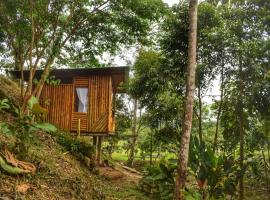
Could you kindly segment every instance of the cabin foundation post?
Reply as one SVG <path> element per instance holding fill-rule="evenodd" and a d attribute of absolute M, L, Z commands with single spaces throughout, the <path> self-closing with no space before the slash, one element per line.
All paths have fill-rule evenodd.
<path fill-rule="evenodd" d="M 80 138 L 81 125 L 81 121 L 82 120 L 78 119 L 78 123 L 77 134 L 77 138 Z"/>
<path fill-rule="evenodd" d="M 99 165 L 101 164 L 101 150 L 102 144 L 103 136 L 97 136 L 97 140 L 96 151 L 96 164 Z"/>
<path fill-rule="evenodd" d="M 93 145 L 96 149 L 97 141 L 97 136 L 93 136 Z"/>

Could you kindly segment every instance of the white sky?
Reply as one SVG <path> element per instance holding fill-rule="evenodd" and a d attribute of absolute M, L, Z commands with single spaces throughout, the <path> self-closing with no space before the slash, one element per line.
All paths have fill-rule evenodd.
<path fill-rule="evenodd" d="M 170 6 L 172 6 L 174 4 L 178 4 L 179 2 L 179 0 L 164 0 L 162 1 L 166 3 Z"/>

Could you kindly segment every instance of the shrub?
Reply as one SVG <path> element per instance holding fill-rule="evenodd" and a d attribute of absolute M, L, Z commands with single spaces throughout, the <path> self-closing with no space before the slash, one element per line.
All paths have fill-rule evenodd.
<path fill-rule="evenodd" d="M 91 144 L 84 141 L 82 141 L 73 137 L 68 133 L 64 132 L 55 132 L 50 134 L 54 135 L 57 139 L 57 142 L 63 146 L 64 148 L 77 156 L 79 156 L 79 158 L 83 159 L 84 156 L 91 158 L 93 157 L 94 153 L 94 148 Z"/>
<path fill-rule="evenodd" d="M 152 196 L 156 199 L 162 199 L 167 200 L 172 199 L 173 195 L 174 181 L 174 174 L 176 169 L 176 165 L 174 164 L 163 164 L 161 163 L 157 166 L 150 166 L 146 168 L 144 177 L 140 180 L 139 185 L 140 190 Z"/>

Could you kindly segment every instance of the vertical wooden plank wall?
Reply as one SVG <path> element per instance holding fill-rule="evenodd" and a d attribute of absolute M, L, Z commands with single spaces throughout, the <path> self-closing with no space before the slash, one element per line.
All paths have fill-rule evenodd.
<path fill-rule="evenodd" d="M 62 85 L 53 86 L 45 85 L 43 88 L 40 99 L 41 105 L 42 106 L 47 109 L 49 113 L 48 114 L 45 120 L 51 123 L 64 130 L 70 130 L 71 113 L 72 101 L 73 85 L 71 84 L 60 84 Z"/>
<path fill-rule="evenodd" d="M 113 100 L 113 92 L 112 79 L 110 76 L 108 88 L 109 93 L 109 97 L 108 112 L 109 110 L 108 119 L 108 132 L 110 133 L 114 133 L 115 131 L 115 122 L 113 110 L 114 105 L 112 104 L 114 103 Z"/>
<path fill-rule="evenodd" d="M 46 120 L 51 123 L 64 130 L 77 131 L 78 123 L 79 118 L 81 122 L 81 131 L 95 133 L 113 133 L 115 128 L 115 124 L 112 109 L 113 94 L 112 79 L 110 75 L 93 75 L 89 77 L 74 77 L 73 84 L 63 84 L 56 86 L 51 86 L 45 85 L 41 95 L 41 104 L 44 108 L 48 109 L 49 113 Z M 88 87 L 89 102 L 88 113 L 74 112 L 75 91 L 76 87 Z"/>
<path fill-rule="evenodd" d="M 109 121 L 108 119 L 110 106 L 109 105 L 111 104 L 110 99 L 110 93 L 109 89 L 111 84 L 111 76 L 109 75 L 97 75 L 95 76 L 91 76 L 89 79 L 89 92 L 89 101 L 89 127 L 88 131 L 94 133 L 108 133 L 108 125 Z"/>

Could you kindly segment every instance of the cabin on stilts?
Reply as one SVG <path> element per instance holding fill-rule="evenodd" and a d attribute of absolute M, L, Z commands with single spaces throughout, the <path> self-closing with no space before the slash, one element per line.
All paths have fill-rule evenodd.
<path fill-rule="evenodd" d="M 96 159 L 100 162 L 100 152 L 102 140 L 104 136 L 114 135 L 115 131 L 114 104 L 114 97 L 116 93 L 124 93 L 125 91 L 123 87 L 121 87 L 121 83 L 126 83 L 128 79 L 129 67 L 108 67 L 104 68 L 55 69 L 50 72 L 49 77 L 53 77 L 54 80 L 59 80 L 60 84 L 50 84 L 56 81 L 47 81 L 43 88 L 40 98 L 40 105 L 48 110 L 48 114 L 46 120 L 61 129 L 82 135 L 86 135 L 93 136 L 93 141 L 97 149 Z M 42 74 L 43 70 L 37 70 L 34 78 L 39 80 Z M 20 79 L 22 74 L 18 71 L 12 71 L 11 74 Z M 29 78 L 29 71 L 24 71 L 24 79 L 26 82 Z"/>

